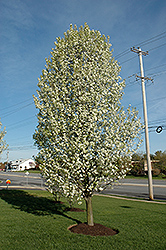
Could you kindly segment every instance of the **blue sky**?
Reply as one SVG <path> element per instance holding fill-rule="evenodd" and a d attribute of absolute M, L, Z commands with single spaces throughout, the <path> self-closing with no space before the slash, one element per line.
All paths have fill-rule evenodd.
<path fill-rule="evenodd" d="M 141 86 L 140 81 L 136 81 L 133 74 L 139 74 L 139 67 L 138 54 L 129 51 L 131 46 L 140 46 L 143 51 L 149 51 L 149 55 L 143 58 L 144 64 L 145 75 L 154 79 L 154 83 L 146 82 L 146 88 L 148 108 L 148 117 L 150 129 L 150 151 L 153 153 L 158 150 L 166 151 L 166 40 L 166 0 L 65 0 L 1 0 L 0 3 L 0 100 L 0 116 L 3 127 L 6 126 L 7 135 L 4 137 L 9 145 L 9 160 L 14 160 L 20 158 L 28 158 L 37 153 L 32 137 L 37 123 L 36 115 L 37 111 L 34 104 L 32 95 L 36 94 L 38 78 L 45 66 L 45 60 L 49 55 L 51 50 L 54 46 L 54 42 L 58 36 L 62 37 L 64 32 L 68 29 L 71 23 L 79 26 L 87 22 L 91 29 L 100 30 L 101 33 L 110 36 L 110 41 L 114 50 L 114 55 L 122 67 L 121 75 L 123 79 L 126 79 L 126 87 L 124 97 L 122 102 L 125 108 L 130 104 L 138 109 L 141 117 L 143 117 Z M 165 129 L 159 135 L 154 130 L 160 125 Z M 4 152 L 1 157 L 1 161 L 5 161 L 8 153 Z M 143 143 L 140 150 L 145 152 L 145 143 Z"/>

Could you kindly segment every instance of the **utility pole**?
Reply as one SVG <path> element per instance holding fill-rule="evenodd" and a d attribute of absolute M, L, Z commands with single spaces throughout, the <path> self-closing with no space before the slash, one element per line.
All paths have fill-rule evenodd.
<path fill-rule="evenodd" d="M 9 151 L 7 151 L 7 163 L 8 165 L 9 157 Z"/>
<path fill-rule="evenodd" d="M 147 52 L 143 52 L 141 49 L 141 48 L 136 49 L 134 46 L 132 49 L 131 47 L 131 51 L 137 53 L 139 56 L 140 68 L 141 76 L 136 76 L 140 78 L 141 78 L 142 88 L 143 107 L 144 117 L 145 132 L 146 150 L 147 160 L 148 174 L 148 178 L 149 196 L 149 200 L 153 200 L 153 190 L 152 179 L 151 162 L 150 158 L 149 141 L 148 127 L 147 110 L 146 100 L 145 87 L 144 80 L 152 80 L 151 78 L 145 77 L 144 76 L 143 64 L 142 55 L 146 56 L 147 54 L 148 56 L 148 50 Z"/>
<path fill-rule="evenodd" d="M 7 151 L 7 164 L 6 165 L 8 170 L 9 166 L 8 162 L 9 160 L 9 151 Z"/>

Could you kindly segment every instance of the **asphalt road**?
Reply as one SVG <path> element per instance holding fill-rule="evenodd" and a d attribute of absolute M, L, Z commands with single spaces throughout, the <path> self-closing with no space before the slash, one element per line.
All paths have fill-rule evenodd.
<path fill-rule="evenodd" d="M 0 188 L 6 188 L 6 179 L 10 179 L 12 182 L 9 188 L 22 188 L 27 189 L 25 188 L 31 189 L 29 188 L 38 189 L 45 189 L 44 182 L 44 181 L 40 174 L 35 174 L 31 173 L 28 175 L 22 172 L 0 172 Z M 113 189 L 107 189 L 104 191 L 100 194 L 119 195 L 124 196 L 141 198 L 148 199 L 148 180 L 146 179 L 123 179 L 119 184 L 115 184 Z M 166 200 L 166 180 L 162 179 L 164 180 L 153 180 L 153 186 L 154 198 L 157 199 L 162 200 Z"/>
<path fill-rule="evenodd" d="M 44 188 L 44 181 L 40 174 L 36 174 L 30 173 L 27 175 L 26 173 L 28 172 L 0 172 L 0 188 L 2 188 L 6 187 L 6 180 L 9 179 L 10 179 L 12 183 L 11 183 L 10 187 L 13 188 L 30 188 L 39 189 Z"/>
<path fill-rule="evenodd" d="M 148 181 L 147 179 L 122 179 L 124 180 L 120 181 L 119 185 L 114 185 L 113 189 L 107 189 L 104 191 L 100 193 L 104 194 L 117 195 L 130 197 L 134 197 L 147 199 L 149 198 Z M 153 184 L 153 189 L 154 199 L 162 200 L 166 200 L 166 180 L 154 180 L 154 178 L 152 182 Z"/>

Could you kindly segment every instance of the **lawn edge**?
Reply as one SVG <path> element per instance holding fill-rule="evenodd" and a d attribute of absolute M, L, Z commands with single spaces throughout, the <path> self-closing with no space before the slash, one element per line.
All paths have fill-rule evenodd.
<path fill-rule="evenodd" d="M 109 195 L 105 194 L 94 194 L 95 196 L 99 196 L 112 198 L 126 200 L 132 201 L 143 202 L 147 203 L 160 204 L 165 204 L 166 206 L 166 202 L 161 201 L 157 201 L 153 200 L 154 201 L 150 200 L 145 200 L 134 198 L 129 198 L 118 196 Z"/>

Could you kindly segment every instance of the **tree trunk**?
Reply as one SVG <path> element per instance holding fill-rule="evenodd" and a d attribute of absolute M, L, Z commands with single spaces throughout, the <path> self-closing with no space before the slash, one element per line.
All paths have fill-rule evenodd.
<path fill-rule="evenodd" d="M 94 226 L 93 218 L 92 203 L 91 197 L 86 197 L 85 199 L 86 203 L 86 207 L 87 219 L 87 224 L 90 226 Z"/>

